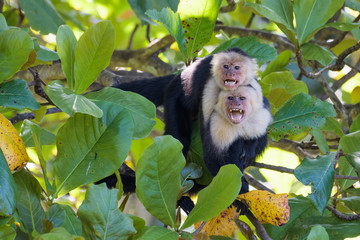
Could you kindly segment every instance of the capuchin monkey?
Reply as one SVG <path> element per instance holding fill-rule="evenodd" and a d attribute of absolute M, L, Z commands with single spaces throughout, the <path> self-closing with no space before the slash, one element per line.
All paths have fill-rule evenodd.
<path fill-rule="evenodd" d="M 206 165 L 213 176 L 216 176 L 221 166 L 229 164 L 234 164 L 243 172 L 245 168 L 253 164 L 257 156 L 261 155 L 267 145 L 267 127 L 272 123 L 272 116 L 270 110 L 270 105 L 267 98 L 263 97 L 260 85 L 255 79 L 249 85 L 241 85 L 231 91 L 219 91 L 216 100 L 216 104 L 211 108 L 208 104 L 208 98 L 203 98 L 202 103 L 200 117 L 201 122 L 200 131 L 203 149 L 203 158 Z M 185 196 L 180 199 L 179 204 L 182 209 L 187 213 L 191 211 L 194 205 L 191 199 Z M 244 177 L 242 179 L 242 187 L 239 194 L 245 193 L 249 191 L 249 187 Z M 248 208 L 236 200 L 234 204 L 243 215 Z M 194 190 L 190 189 L 190 195 L 194 194 L 204 186 L 196 186 Z"/>
<path fill-rule="evenodd" d="M 240 85 L 245 85 L 256 79 L 258 67 L 255 60 L 251 58 L 239 48 L 231 48 L 225 51 L 210 55 L 198 60 L 189 66 L 179 74 L 175 75 L 173 74 L 155 78 L 124 83 L 114 86 L 123 90 L 135 92 L 140 94 L 152 102 L 157 106 L 164 105 L 165 135 L 171 135 L 182 143 L 184 156 L 186 157 L 190 146 L 192 120 L 198 118 L 202 99 L 207 99 L 205 109 L 212 110 L 216 102 L 219 91 L 222 90 L 229 91 L 235 89 Z"/>

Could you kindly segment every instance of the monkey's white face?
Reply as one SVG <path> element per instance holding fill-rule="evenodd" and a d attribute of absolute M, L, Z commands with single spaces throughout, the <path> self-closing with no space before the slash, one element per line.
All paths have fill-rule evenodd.
<path fill-rule="evenodd" d="M 222 114 L 224 118 L 226 118 L 233 124 L 238 124 L 242 122 L 247 116 L 251 114 L 253 110 L 251 98 L 253 97 L 251 94 L 252 89 L 248 87 L 244 86 L 240 86 L 239 88 L 233 91 L 222 91 L 219 96 L 219 100 L 217 104 L 217 110 Z"/>
<path fill-rule="evenodd" d="M 251 58 L 242 55 L 234 52 L 228 53 L 221 53 L 215 54 L 212 63 L 212 73 L 218 86 L 224 90 L 232 90 L 236 89 L 240 85 L 245 85 L 249 83 L 253 79 L 253 75 L 256 76 L 257 65 L 253 62 Z"/>

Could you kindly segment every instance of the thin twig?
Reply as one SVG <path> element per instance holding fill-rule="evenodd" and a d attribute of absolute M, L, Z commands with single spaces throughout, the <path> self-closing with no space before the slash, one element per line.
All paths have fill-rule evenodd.
<path fill-rule="evenodd" d="M 252 166 L 260 168 L 268 169 L 271 170 L 283 173 L 294 174 L 294 169 L 292 169 L 280 166 L 277 166 L 261 163 L 256 162 L 252 164 Z M 334 175 L 334 178 L 337 179 L 342 179 L 355 180 L 359 180 L 359 178 L 355 176 L 338 175 Z"/>
<path fill-rule="evenodd" d="M 10 120 L 12 124 L 14 124 L 18 122 L 22 121 L 26 119 L 33 119 L 35 118 L 35 114 L 33 113 L 21 113 L 23 114 L 19 114 L 9 119 Z M 60 109 L 55 107 L 56 108 L 53 108 L 47 109 L 46 114 L 50 114 L 62 112 L 61 111 Z"/>
<path fill-rule="evenodd" d="M 206 221 L 203 221 L 201 225 L 200 225 L 198 229 L 197 229 L 191 234 L 194 235 L 195 235 L 199 233 L 205 225 L 206 223 Z"/>
<path fill-rule="evenodd" d="M 255 227 L 257 231 L 257 232 L 262 240 L 271 240 L 271 239 L 267 233 L 264 227 L 260 222 L 253 214 L 251 211 L 247 211 L 246 216 L 251 222 Z"/>
<path fill-rule="evenodd" d="M 129 43 L 127 49 L 130 50 L 132 49 L 133 41 L 135 34 L 139 26 L 139 24 L 136 24 L 131 34 L 129 39 Z"/>
<path fill-rule="evenodd" d="M 271 193 L 275 194 L 275 192 L 259 182 L 249 175 L 245 173 L 243 175 L 248 183 L 255 188 L 259 190 L 265 190 Z"/>
<path fill-rule="evenodd" d="M 347 215 L 340 212 L 336 209 L 330 206 L 326 206 L 326 208 L 334 214 L 337 218 L 348 221 L 352 221 L 355 220 L 360 219 L 360 214 Z"/>

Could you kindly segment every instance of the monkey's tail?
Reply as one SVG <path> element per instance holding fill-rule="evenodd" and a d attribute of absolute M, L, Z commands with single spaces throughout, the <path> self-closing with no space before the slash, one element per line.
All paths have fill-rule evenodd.
<path fill-rule="evenodd" d="M 176 78 L 176 74 L 169 74 L 171 75 L 166 75 L 164 76 L 151 78 L 147 79 L 137 80 L 129 82 L 122 83 L 118 85 L 112 86 L 121 89 L 125 91 L 129 91 L 137 93 L 143 96 L 153 103 L 157 106 L 163 105 L 164 101 L 165 92 L 167 88 L 168 85 L 175 76 Z"/>

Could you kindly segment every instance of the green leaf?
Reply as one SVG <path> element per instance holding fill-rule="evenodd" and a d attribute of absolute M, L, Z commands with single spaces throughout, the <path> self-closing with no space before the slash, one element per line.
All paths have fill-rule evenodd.
<path fill-rule="evenodd" d="M 327 143 L 327 141 L 323 133 L 320 129 L 313 129 L 315 130 L 311 130 L 310 133 L 315 139 L 316 143 L 320 150 L 322 154 L 325 154 L 330 151 L 329 147 Z"/>
<path fill-rule="evenodd" d="M 84 240 L 84 238 L 79 236 L 72 235 L 65 229 L 61 227 L 57 228 L 55 228 L 50 231 L 49 233 L 43 234 L 38 237 L 38 239 L 45 240 Z"/>
<path fill-rule="evenodd" d="M 310 200 L 306 198 L 301 196 L 297 196 L 297 197 L 289 199 L 290 213 L 290 220 L 286 225 L 279 227 L 274 226 L 269 224 L 265 224 L 266 231 L 272 239 L 306 239 L 312 227 L 317 226 L 323 226 L 326 230 L 328 234 L 330 239 L 334 240 L 350 238 L 359 236 L 360 232 L 360 220 L 356 220 L 350 222 L 346 220 L 341 220 L 333 215 L 328 213 L 327 216 L 321 216 L 320 214 Z"/>
<path fill-rule="evenodd" d="M 83 224 L 83 236 L 87 239 L 107 239 L 109 240 L 126 239 L 131 235 L 135 233 L 136 231 L 133 225 L 133 220 L 118 209 L 118 202 L 117 200 L 118 190 L 116 189 L 109 190 L 104 183 L 99 185 L 93 185 L 87 190 L 85 198 L 78 210 L 78 215 Z"/>
<path fill-rule="evenodd" d="M 0 83 L 12 77 L 27 61 L 30 54 L 34 47 L 33 42 L 30 36 L 25 32 L 19 29 L 11 29 L 0 32 Z"/>
<path fill-rule="evenodd" d="M 167 135 L 165 136 L 156 137 L 154 143 L 144 151 L 137 164 L 136 171 L 136 192 L 139 199 L 150 213 L 156 218 L 165 224 L 175 227 L 176 206 L 177 198 L 181 188 L 180 175 L 181 171 L 185 164 L 185 159 L 181 152 L 182 146 L 179 141 L 171 136 Z"/>
<path fill-rule="evenodd" d="M 347 153 L 346 158 L 347 160 L 355 170 L 355 173 L 356 171 L 358 177 L 360 178 L 360 148 L 359 144 L 360 138 L 360 131 L 358 131 L 346 135 L 342 137 L 341 138 L 339 144 L 339 150 L 342 150 L 346 155 Z"/>
<path fill-rule="evenodd" d="M 355 132 L 359 130 L 360 130 L 360 114 L 356 116 L 353 120 L 353 122 L 351 126 L 350 127 L 350 132 Z"/>
<path fill-rule="evenodd" d="M 260 82 L 263 87 L 264 84 L 268 86 L 264 94 L 269 100 L 271 104 L 271 112 L 276 113 L 279 109 L 281 107 L 292 97 L 298 94 L 303 93 L 309 93 L 305 82 L 296 80 L 293 76 L 289 71 L 283 71 L 281 72 L 273 72 L 265 76 Z"/>
<path fill-rule="evenodd" d="M 145 11 L 147 12 L 145 13 L 154 20 L 161 22 L 168 31 L 175 39 L 181 52 L 184 57 L 184 58 L 188 58 L 186 48 L 186 42 L 184 34 L 184 31 L 181 26 L 181 22 L 180 18 L 179 13 L 175 12 L 175 13 L 169 8 L 165 8 L 160 11 L 154 10 L 154 9 Z"/>
<path fill-rule="evenodd" d="M 183 29 L 186 43 L 187 59 L 193 59 L 203 47 L 211 38 L 222 0 L 198 0 L 196 1 L 180 1 L 178 8 L 178 12 L 180 16 L 182 29 Z"/>
<path fill-rule="evenodd" d="M 276 141 L 284 137 L 289 136 L 293 136 L 297 134 L 315 129 L 321 128 L 325 122 L 326 117 L 333 117 L 337 115 L 333 107 L 333 105 L 327 102 L 323 102 L 318 99 L 314 98 L 307 94 L 301 93 L 289 99 L 277 112 L 274 117 L 274 122 L 268 127 L 269 131 L 270 137 Z"/>
<path fill-rule="evenodd" d="M 301 45 L 309 40 L 319 29 L 325 25 L 328 20 L 343 6 L 345 0 L 294 0 L 294 9 L 297 31 L 298 40 Z"/>
<path fill-rule="evenodd" d="M 127 109 L 132 116 L 134 123 L 135 127 L 133 137 L 136 139 L 140 139 L 145 137 L 149 135 L 156 123 L 154 119 L 156 118 L 156 109 L 155 105 L 144 97 L 136 93 L 123 91 L 119 89 L 110 87 L 109 88 L 105 88 L 97 92 L 93 92 L 86 95 L 87 98 L 92 100 L 95 104 L 98 100 L 110 102 L 114 103 L 123 108 Z"/>
<path fill-rule="evenodd" d="M 5 18 L 3 14 L 1 12 L 0 15 L 0 32 L 5 31 L 3 30 L 8 30 L 8 26 Z"/>
<path fill-rule="evenodd" d="M 22 10 L 25 11 L 26 18 L 27 18 L 32 28 L 39 30 L 41 34 L 45 35 L 51 33 L 56 34 L 57 30 L 60 25 L 65 24 L 65 22 L 56 10 L 51 1 L 45 0 L 20 0 L 19 2 Z"/>
<path fill-rule="evenodd" d="M 350 31 L 356 28 L 359 28 L 360 24 L 360 23 L 355 23 L 339 22 L 330 22 L 332 23 L 328 23 L 324 26 L 327 27 L 332 27 L 342 31 Z"/>
<path fill-rule="evenodd" d="M 203 185 L 209 185 L 213 178 L 212 174 L 211 174 L 203 160 L 203 149 L 201 137 L 200 132 L 200 121 L 195 121 L 192 125 L 191 142 L 190 146 L 190 150 L 187 157 L 187 162 L 193 163 L 201 167 L 202 169 L 202 175 L 201 177 L 196 179 L 196 183 Z"/>
<path fill-rule="evenodd" d="M 48 95 L 52 102 L 64 112 L 71 116 L 77 113 L 82 113 L 91 115 L 98 118 L 102 117 L 103 113 L 101 109 L 95 104 L 84 96 L 77 94 L 70 90 L 64 87 L 60 84 L 56 82 L 50 82 L 46 87 L 46 91 Z"/>
<path fill-rule="evenodd" d="M 341 201 L 344 202 L 345 205 L 350 209 L 355 212 L 356 212 L 360 211 L 360 196 L 352 196 L 350 197 L 345 197 L 341 198 Z"/>
<path fill-rule="evenodd" d="M 56 37 L 57 49 L 59 56 L 61 60 L 61 66 L 66 76 L 68 88 L 72 90 L 73 90 L 74 84 L 74 68 L 76 48 L 77 41 L 73 32 L 70 27 L 66 25 L 63 25 L 59 27 Z"/>
<path fill-rule="evenodd" d="M 263 44 L 259 42 L 257 38 L 255 37 L 249 36 L 251 37 L 235 38 L 234 38 L 223 43 L 216 48 L 212 53 L 213 54 L 227 49 L 233 47 L 237 47 L 241 49 L 251 57 L 256 59 L 258 64 L 261 65 L 268 61 L 274 60 L 276 57 L 277 53 L 276 49 L 267 44 Z"/>
<path fill-rule="evenodd" d="M 290 50 L 285 50 L 278 55 L 277 58 L 269 63 L 266 68 L 263 72 L 261 78 L 263 78 L 269 74 L 273 72 L 277 72 L 284 71 L 286 70 L 286 66 L 289 64 L 292 54 Z"/>
<path fill-rule="evenodd" d="M 293 21 L 293 6 L 289 0 L 261 0 L 261 4 L 244 1 L 242 3 L 245 7 L 249 8 L 256 13 L 261 16 L 265 17 L 271 21 L 277 24 L 279 27 L 294 44 L 294 40 L 295 41 Z"/>
<path fill-rule="evenodd" d="M 309 43 L 307 43 L 301 46 L 301 48 L 302 54 L 304 58 L 304 59 L 311 60 L 315 60 L 322 64 L 322 65 L 326 66 L 328 65 L 336 58 L 334 54 L 330 51 L 324 47 L 315 44 Z"/>
<path fill-rule="evenodd" d="M 40 107 L 39 103 L 35 100 L 32 94 L 28 88 L 28 85 L 26 81 L 22 79 L 14 79 L 14 80 L 0 84 L 0 102 L 3 107 L 11 108 L 19 110 L 24 110 L 24 108 L 28 108 L 34 110 L 39 109 Z"/>
<path fill-rule="evenodd" d="M 329 236 L 326 230 L 323 226 L 316 226 L 312 227 L 308 236 L 307 240 L 329 240 Z"/>
<path fill-rule="evenodd" d="M 42 233 L 43 225 L 42 227 L 42 222 L 45 218 L 45 213 L 40 202 L 42 190 L 40 185 L 36 179 L 29 172 L 24 169 L 20 171 L 15 173 L 14 177 L 17 189 L 17 202 L 16 206 L 20 217 L 22 221 L 27 232 L 31 233 L 35 230 L 40 233 Z"/>
<path fill-rule="evenodd" d="M 46 213 L 46 218 L 53 223 L 54 227 L 54 228 L 63 227 L 69 233 L 75 235 L 81 236 L 82 234 L 82 225 L 81 221 L 77 218 L 73 210 L 70 206 L 61 204 L 55 203 L 49 209 Z"/>
<path fill-rule="evenodd" d="M 207 221 L 216 216 L 227 207 L 235 200 L 240 190 L 241 186 L 241 180 L 242 174 L 239 169 L 239 168 L 232 164 L 228 164 L 221 167 L 217 175 L 213 179 L 211 183 L 205 188 L 199 192 L 198 199 L 196 204 L 194 208 L 190 213 L 181 227 L 181 229 L 184 229 L 191 226 L 191 225 L 200 221 Z"/>
<path fill-rule="evenodd" d="M 343 136 L 344 134 L 341 126 L 339 122 L 334 118 L 327 118 L 325 123 L 322 128 L 323 130 L 335 133 L 336 134 L 339 136 Z M 351 133 L 351 130 L 350 131 Z"/>
<path fill-rule="evenodd" d="M 40 45 L 40 47 L 38 51 L 36 52 L 37 54 L 37 59 L 43 61 L 47 62 L 51 62 L 54 61 L 59 60 L 59 57 L 57 53 L 56 52 L 49 49 L 45 47 Z"/>
<path fill-rule="evenodd" d="M 56 143 L 56 135 L 50 132 L 38 125 L 26 119 L 21 126 L 20 135 L 26 147 L 35 147 L 31 129 L 33 127 L 38 128 L 40 141 L 40 145 L 51 145 Z"/>
<path fill-rule="evenodd" d="M 152 240 L 156 239 L 157 240 L 175 240 L 179 239 L 179 234 L 169 229 L 162 227 L 156 226 L 154 226 L 149 228 L 138 238 L 136 239 L 141 240 Z"/>
<path fill-rule="evenodd" d="M 55 181 L 57 188 L 57 192 L 62 195 L 75 188 L 81 185 L 97 181 L 111 174 L 117 170 L 125 159 L 131 146 L 132 135 L 134 126 L 131 117 L 128 111 L 114 104 L 104 102 L 100 105 L 104 113 L 103 117 L 100 119 L 87 115 L 78 113 L 68 119 L 64 126 L 59 129 L 57 136 L 57 147 L 58 153 L 54 163 L 55 177 Z"/>
<path fill-rule="evenodd" d="M 174 13 L 175 11 L 176 13 L 179 2 L 179 0 L 161 0 L 163 1 L 153 0 L 146 1 L 138 0 L 128 0 L 128 2 L 136 15 L 140 20 L 143 25 L 148 24 L 154 24 L 149 16 L 146 15 L 146 11 L 150 9 L 154 9 L 158 11 L 160 11 L 164 8 L 165 8 L 169 7 Z"/>
<path fill-rule="evenodd" d="M 305 185 L 311 184 L 312 188 L 312 192 L 309 198 L 312 199 L 315 205 L 320 212 L 323 212 L 330 197 L 331 192 L 334 182 L 334 167 L 337 160 L 336 156 L 337 152 L 333 152 L 329 154 L 324 156 L 319 156 L 315 159 L 305 158 L 301 164 L 294 170 L 295 177 Z"/>
<path fill-rule="evenodd" d="M 5 158 L 1 149 L 0 150 L 0 217 L 10 216 L 14 213 L 16 202 L 16 192 L 14 179 L 8 166 L 8 164 Z"/>
<path fill-rule="evenodd" d="M 16 236 L 16 232 L 14 228 L 4 225 L 6 226 L 0 226 L 0 239 L 5 240 L 14 240 Z"/>
<path fill-rule="evenodd" d="M 98 23 L 92 26 L 80 37 L 78 42 L 76 46 L 75 67 L 75 93 L 79 94 L 82 93 L 93 83 L 100 73 L 103 70 L 109 65 L 112 54 L 114 50 L 115 44 L 115 30 L 110 21 L 106 20 Z"/>

